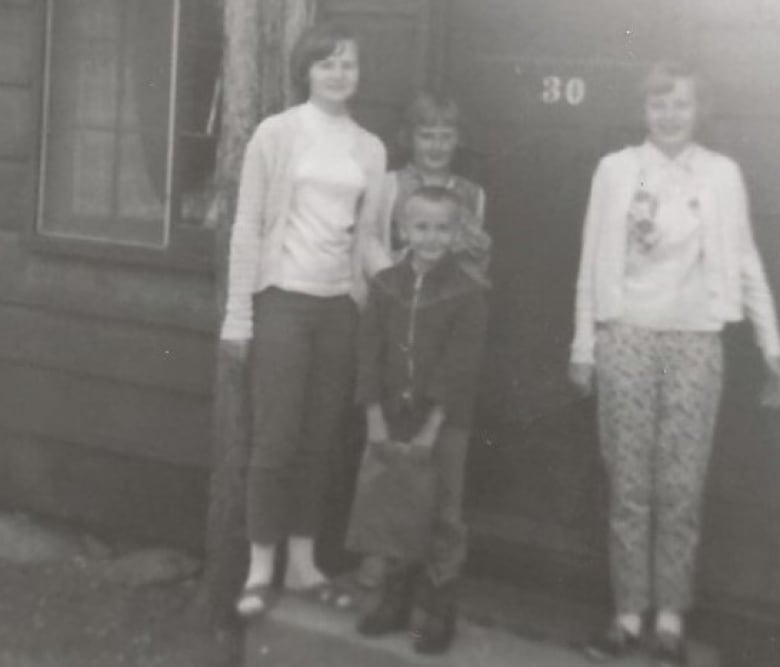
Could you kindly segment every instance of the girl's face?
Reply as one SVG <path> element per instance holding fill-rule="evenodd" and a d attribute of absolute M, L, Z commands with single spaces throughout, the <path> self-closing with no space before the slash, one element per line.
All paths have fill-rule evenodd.
<path fill-rule="evenodd" d="M 698 104 L 694 79 L 689 78 L 675 78 L 673 86 L 667 93 L 648 95 L 645 101 L 645 118 L 648 131 L 648 139 L 663 152 L 671 156 L 677 155 L 692 141 L 698 119 Z"/>
<path fill-rule="evenodd" d="M 354 41 L 344 41 L 337 44 L 336 49 L 327 57 L 312 64 L 309 70 L 309 100 L 327 106 L 342 106 L 353 96 L 356 91 L 359 80 L 359 66 L 357 46 Z"/>
<path fill-rule="evenodd" d="M 444 172 L 449 171 L 456 148 L 458 144 L 459 136 L 457 128 L 449 124 L 438 123 L 430 125 L 417 125 L 412 132 L 412 155 L 415 166 L 423 172 Z"/>

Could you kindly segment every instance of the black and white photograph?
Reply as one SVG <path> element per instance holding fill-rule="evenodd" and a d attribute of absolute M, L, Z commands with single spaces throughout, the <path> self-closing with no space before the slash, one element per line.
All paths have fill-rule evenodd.
<path fill-rule="evenodd" d="M 0 0 L 0 667 L 778 667 L 780 659 L 780 4 L 777 0 Z"/>

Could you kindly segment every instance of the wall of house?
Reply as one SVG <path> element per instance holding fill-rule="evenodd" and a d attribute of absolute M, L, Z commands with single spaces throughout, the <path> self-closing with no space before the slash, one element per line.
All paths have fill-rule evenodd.
<path fill-rule="evenodd" d="M 166 539 L 195 546 L 201 539 L 210 433 L 211 387 L 213 368 L 214 294 L 209 273 L 168 270 L 114 260 L 93 259 L 31 248 L 27 238 L 34 219 L 38 134 L 40 130 L 39 95 L 43 43 L 41 2 L 34 0 L 0 0 L 0 323 L 0 503 L 7 507 L 35 509 L 100 527 L 128 531 L 146 539 Z"/>

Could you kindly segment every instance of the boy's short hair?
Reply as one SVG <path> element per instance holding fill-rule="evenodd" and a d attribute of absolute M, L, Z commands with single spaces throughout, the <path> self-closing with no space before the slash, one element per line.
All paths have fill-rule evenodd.
<path fill-rule="evenodd" d="M 296 92 L 302 100 L 309 97 L 309 70 L 314 63 L 327 58 L 336 51 L 339 45 L 345 42 L 350 42 L 354 43 L 359 55 L 359 43 L 354 33 L 344 24 L 337 22 L 325 22 L 319 23 L 304 31 L 293 49 L 290 64 L 291 81 Z"/>
<path fill-rule="evenodd" d="M 425 185 L 414 190 L 407 200 L 403 208 L 404 213 L 402 217 L 405 223 L 406 217 L 406 211 L 411 202 L 415 200 L 420 200 L 436 204 L 447 204 L 452 206 L 454 212 L 455 222 L 459 222 L 463 206 L 461 199 L 456 192 L 443 186 L 437 185 Z"/>

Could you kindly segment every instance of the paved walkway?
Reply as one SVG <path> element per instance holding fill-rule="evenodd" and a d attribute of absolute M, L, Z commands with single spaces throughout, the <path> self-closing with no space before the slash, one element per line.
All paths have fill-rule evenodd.
<path fill-rule="evenodd" d="M 245 667 L 413 667 L 418 665 L 436 667 L 592 667 L 590 663 L 572 649 L 545 642 L 528 640 L 502 629 L 482 627 L 462 621 L 457 639 L 450 653 L 445 656 L 432 658 L 415 655 L 403 635 L 377 640 L 365 640 L 354 632 L 354 615 L 330 611 L 296 599 L 284 598 L 274 609 L 270 617 L 254 624 L 249 632 Z M 690 667 L 718 667 L 717 658 L 713 650 L 700 646 L 693 646 Z M 631 660 L 614 663 L 614 667 L 649 667 L 653 662 L 641 655 Z"/>

